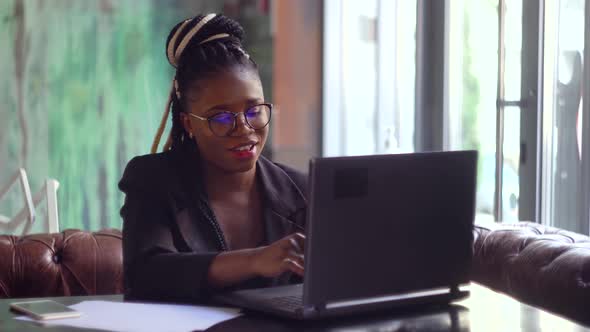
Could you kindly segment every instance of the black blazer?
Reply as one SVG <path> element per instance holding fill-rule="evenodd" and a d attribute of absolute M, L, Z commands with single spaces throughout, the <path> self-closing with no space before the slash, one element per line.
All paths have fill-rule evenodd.
<path fill-rule="evenodd" d="M 201 181 L 198 154 L 180 150 L 136 157 L 129 162 L 118 187 L 126 194 L 125 202 L 121 210 L 123 221 L 123 247 L 125 298 L 131 300 L 184 301 L 198 301 L 206 299 L 213 292 L 207 281 L 208 269 L 214 257 L 226 248 L 224 237 L 207 202 Z M 305 175 L 289 167 L 272 162 L 261 156 L 257 163 L 257 179 L 262 190 L 262 204 L 266 235 L 265 245 L 271 243 L 291 233 L 305 229 L 307 180 Z M 269 287 L 302 281 L 300 277 L 287 273 L 277 278 L 253 278 L 231 288 Z"/>

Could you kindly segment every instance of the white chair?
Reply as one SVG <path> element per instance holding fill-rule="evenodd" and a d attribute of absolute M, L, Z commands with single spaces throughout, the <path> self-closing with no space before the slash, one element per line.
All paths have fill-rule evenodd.
<path fill-rule="evenodd" d="M 57 193 L 60 183 L 56 180 L 51 178 L 47 178 L 41 190 L 34 195 L 33 200 L 34 205 L 38 206 L 45 198 L 47 203 L 47 211 L 48 233 L 55 233 L 59 232 L 59 217 L 58 212 Z"/>
<path fill-rule="evenodd" d="M 22 235 L 28 234 L 36 218 L 35 208 L 45 199 L 47 203 L 47 213 L 48 233 L 54 233 L 59 232 L 59 222 L 57 202 L 57 191 L 59 187 L 59 182 L 54 179 L 48 179 L 44 182 L 43 186 L 36 194 L 32 196 L 26 172 L 23 168 L 20 168 L 10 180 L 8 184 L 0 190 L 0 200 L 6 196 L 10 189 L 15 183 L 20 182 L 23 195 L 24 206 L 13 218 L 0 214 L 0 229 L 2 229 L 2 233 L 6 233 L 11 234 L 20 226 L 24 223 Z"/>

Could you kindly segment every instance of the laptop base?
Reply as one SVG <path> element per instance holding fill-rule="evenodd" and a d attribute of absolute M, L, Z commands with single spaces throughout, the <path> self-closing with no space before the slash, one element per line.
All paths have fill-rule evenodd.
<path fill-rule="evenodd" d="M 406 310 L 411 307 L 416 306 L 448 304 L 452 302 L 469 296 L 469 290 L 460 290 L 456 287 L 452 287 L 456 290 L 442 294 L 422 296 L 408 296 L 402 299 L 398 299 L 359 305 L 354 305 L 335 307 L 330 307 L 306 306 L 302 305 L 298 307 L 288 306 L 283 307 L 278 303 L 277 299 L 287 297 L 302 296 L 303 292 L 303 284 L 292 285 L 258 289 L 241 290 L 223 294 L 219 294 L 214 297 L 214 301 L 226 305 L 230 305 L 242 308 L 247 311 L 261 312 L 285 318 L 299 320 L 313 320 L 344 316 L 350 316 L 373 312 L 382 312 L 402 308 Z"/>

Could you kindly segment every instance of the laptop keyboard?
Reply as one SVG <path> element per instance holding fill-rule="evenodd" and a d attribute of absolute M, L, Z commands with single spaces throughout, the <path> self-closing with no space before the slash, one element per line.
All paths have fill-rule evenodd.
<path fill-rule="evenodd" d="M 293 311 L 297 309 L 302 307 L 302 295 L 293 295 L 291 296 L 283 296 L 270 298 L 268 303 L 274 307 L 281 308 L 289 311 Z"/>

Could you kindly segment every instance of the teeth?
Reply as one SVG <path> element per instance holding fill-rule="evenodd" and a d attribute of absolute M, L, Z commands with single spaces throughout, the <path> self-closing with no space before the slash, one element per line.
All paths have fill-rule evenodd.
<path fill-rule="evenodd" d="M 249 150 L 254 146 L 252 145 L 246 145 L 248 146 L 244 146 L 236 148 L 235 150 L 240 151 L 244 151 Z"/>

